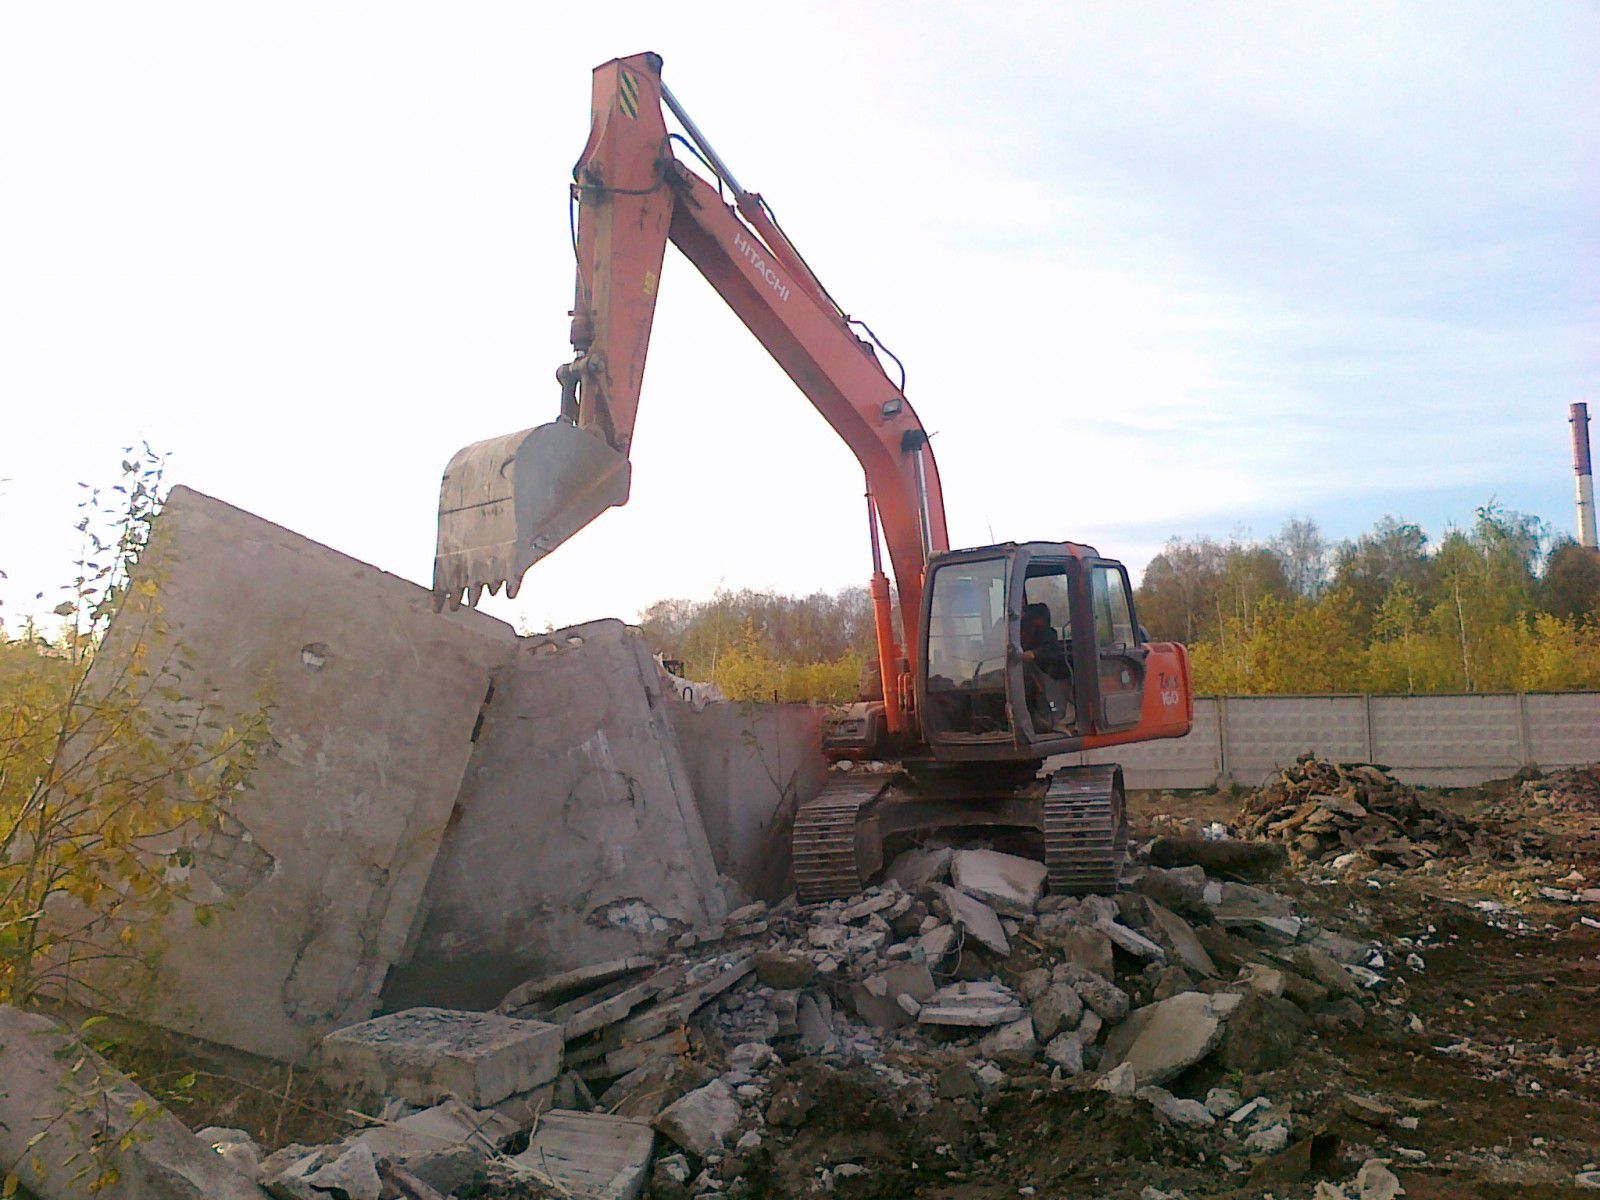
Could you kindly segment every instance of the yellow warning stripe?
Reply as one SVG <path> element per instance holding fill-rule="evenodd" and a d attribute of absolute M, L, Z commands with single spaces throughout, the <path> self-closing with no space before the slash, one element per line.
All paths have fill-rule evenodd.
<path fill-rule="evenodd" d="M 630 118 L 636 118 L 638 113 L 638 88 L 637 81 L 627 71 L 621 71 L 618 94 L 619 107 Z"/>

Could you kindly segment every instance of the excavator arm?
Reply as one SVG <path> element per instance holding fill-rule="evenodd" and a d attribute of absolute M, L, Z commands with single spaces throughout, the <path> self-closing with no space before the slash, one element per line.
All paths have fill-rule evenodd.
<path fill-rule="evenodd" d="M 514 596 L 525 570 L 598 515 L 628 499 L 630 453 L 665 247 L 669 240 L 691 261 L 856 455 L 866 475 L 875 570 L 873 592 L 890 730 L 905 728 L 893 683 L 915 673 L 895 644 L 877 545 L 880 522 L 894 575 L 905 647 L 912 655 L 919 643 L 925 563 L 949 547 L 938 469 L 926 433 L 904 393 L 785 236 L 758 195 L 744 191 L 661 81 L 659 57 L 643 54 L 607 62 L 594 71 L 591 134 L 574 171 L 577 273 L 571 337 L 576 357 L 560 369 L 561 416 L 550 424 L 469 446 L 454 457 L 443 481 L 435 592 L 452 605 L 504 586 Z M 681 142 L 707 166 L 714 182 L 691 170 L 673 154 L 674 142 Z M 689 139 L 669 135 L 662 105 L 672 108 Z"/>

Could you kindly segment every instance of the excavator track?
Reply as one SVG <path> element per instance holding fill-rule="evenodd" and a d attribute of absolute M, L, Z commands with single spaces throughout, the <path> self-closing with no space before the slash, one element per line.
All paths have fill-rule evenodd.
<path fill-rule="evenodd" d="M 1045 837 L 1045 855 L 1050 891 L 1060 894 L 1115 893 L 1126 857 L 1128 834 L 1125 799 L 1120 767 L 1108 765 L 1061 769 L 1054 774 L 1043 798 L 1043 821 Z"/>
<path fill-rule="evenodd" d="M 850 897 L 862 890 L 868 873 L 859 850 L 858 830 L 863 812 L 890 784 L 882 775 L 851 776 L 829 783 L 817 797 L 796 813 L 792 840 L 793 868 L 801 903 L 813 903 Z"/>

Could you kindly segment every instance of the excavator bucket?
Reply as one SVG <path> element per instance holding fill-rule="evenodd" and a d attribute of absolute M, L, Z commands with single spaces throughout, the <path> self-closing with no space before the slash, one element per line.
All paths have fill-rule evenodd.
<path fill-rule="evenodd" d="M 611 506 L 621 505 L 628 499 L 631 471 L 628 459 L 596 435 L 569 422 L 558 421 L 463 447 L 451 460 L 442 479 L 434 582 L 436 604 L 457 608 L 463 599 L 474 605 L 485 588 L 492 594 L 504 585 L 507 596 L 516 596 L 526 570 Z"/>

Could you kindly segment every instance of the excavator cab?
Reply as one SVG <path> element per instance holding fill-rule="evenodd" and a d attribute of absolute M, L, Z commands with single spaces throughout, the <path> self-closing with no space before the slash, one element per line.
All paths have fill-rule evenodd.
<path fill-rule="evenodd" d="M 1146 690 L 1156 691 L 1151 710 L 1157 724 L 1165 704 L 1160 679 L 1149 677 L 1151 647 L 1137 622 L 1126 568 L 1079 543 L 1009 543 L 947 553 L 931 558 L 925 592 L 918 702 L 923 738 L 937 761 L 1036 760 L 1085 748 L 1086 742 L 1137 730 L 1144 714 Z M 1174 716 L 1187 728 L 1187 696 Z"/>

